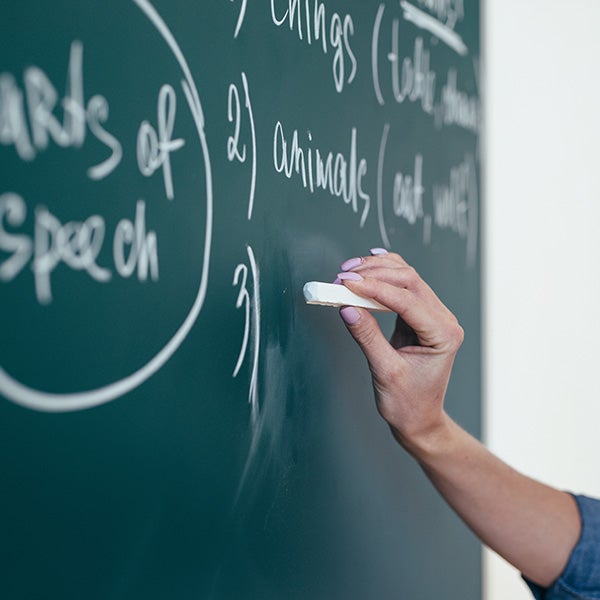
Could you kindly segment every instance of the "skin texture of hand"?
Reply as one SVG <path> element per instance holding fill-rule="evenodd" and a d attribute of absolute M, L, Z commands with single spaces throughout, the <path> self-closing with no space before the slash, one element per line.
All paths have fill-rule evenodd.
<path fill-rule="evenodd" d="M 366 356 L 372 376 L 378 410 L 390 426 L 396 439 L 409 450 L 413 444 L 423 442 L 444 424 L 443 402 L 455 356 L 463 340 L 463 331 L 456 318 L 443 304 L 431 289 L 398 254 L 390 254 L 367 257 L 351 273 L 363 278 L 359 281 L 351 279 L 347 273 L 340 274 L 344 284 L 359 295 L 375 299 L 397 313 L 396 327 L 389 343 L 374 318 L 368 311 L 351 307 L 342 309 L 342 316 L 346 321 L 351 332 Z"/>
<path fill-rule="evenodd" d="M 337 281 L 359 295 L 375 300 L 397 313 L 396 326 L 389 342 L 374 317 L 365 309 L 344 306 L 340 313 L 350 332 L 364 353 L 371 371 L 377 408 L 389 425 L 396 440 L 412 455 L 447 502 L 484 543 L 494 550 L 539 586 L 548 587 L 560 576 L 581 533 L 580 513 L 572 496 L 538 482 L 517 472 L 488 451 L 481 443 L 453 422 L 444 410 L 444 398 L 455 357 L 463 341 L 464 333 L 456 318 L 443 304 L 432 290 L 399 255 L 379 250 L 369 257 L 350 259 L 343 264 Z"/>

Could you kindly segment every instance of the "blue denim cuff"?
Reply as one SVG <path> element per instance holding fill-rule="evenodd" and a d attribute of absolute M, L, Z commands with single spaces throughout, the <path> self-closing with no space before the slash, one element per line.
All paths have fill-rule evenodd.
<path fill-rule="evenodd" d="M 574 496 L 578 506 L 582 522 L 582 531 L 578 542 L 572 552 L 566 567 L 559 579 L 549 589 L 543 589 L 524 578 L 537 600 L 600 600 L 600 500 L 582 496 Z"/>

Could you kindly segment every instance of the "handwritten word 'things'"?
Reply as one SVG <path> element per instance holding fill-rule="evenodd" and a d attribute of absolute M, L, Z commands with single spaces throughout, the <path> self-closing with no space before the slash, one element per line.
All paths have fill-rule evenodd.
<path fill-rule="evenodd" d="M 107 282 L 113 277 L 111 270 L 96 264 L 105 240 L 106 228 L 104 219 L 97 215 L 92 215 L 82 222 L 72 221 L 63 224 L 48 209 L 38 206 L 35 211 L 33 235 L 15 232 L 25 224 L 27 210 L 25 202 L 21 196 L 10 192 L 0 195 L 0 261 L 5 253 L 10 255 L 0 263 L 0 282 L 11 282 L 31 261 L 36 297 L 39 303 L 48 305 L 52 300 L 51 274 L 62 263 L 76 271 L 85 271 L 94 281 Z M 135 220 L 121 219 L 115 229 L 113 240 L 113 258 L 116 272 L 125 279 L 136 273 L 139 281 L 145 281 L 149 276 L 154 281 L 158 281 L 158 262 L 157 237 L 154 231 L 146 232 L 146 206 L 144 200 L 139 200 L 136 205 Z"/>
<path fill-rule="evenodd" d="M 363 191 L 362 180 L 367 172 L 367 161 L 364 157 L 358 160 L 356 128 L 352 127 L 349 158 L 340 152 L 323 153 L 317 147 L 313 152 L 311 132 L 307 132 L 307 144 L 303 149 L 300 145 L 298 131 L 294 130 L 290 138 L 286 136 L 280 121 L 275 124 L 273 143 L 273 158 L 276 171 L 284 174 L 289 180 L 295 174 L 301 177 L 303 187 L 309 189 L 312 194 L 319 188 L 326 190 L 333 196 L 342 198 L 346 204 L 350 205 L 354 213 L 359 213 L 359 198 L 362 204 L 360 227 L 364 225 L 370 209 L 370 196 Z"/>
<path fill-rule="evenodd" d="M 35 66 L 28 67 L 24 72 L 24 91 L 18 86 L 13 74 L 0 72 L 0 143 L 6 146 L 13 146 L 21 160 L 32 161 L 38 153 L 46 150 L 51 139 L 57 146 L 64 148 L 83 146 L 88 130 L 109 152 L 108 156 L 101 162 L 89 168 L 87 173 L 90 178 L 96 180 L 106 177 L 119 165 L 122 157 L 122 148 L 119 140 L 104 127 L 109 115 L 109 104 L 104 96 L 94 95 L 85 103 L 83 80 L 83 46 L 81 42 L 73 41 L 70 48 L 66 93 L 60 101 L 57 90 L 43 70 Z M 56 115 L 59 105 L 63 111 L 62 123 Z"/>
<path fill-rule="evenodd" d="M 303 41 L 306 33 L 306 43 L 312 44 L 313 36 L 316 43 L 320 39 L 323 53 L 327 55 L 329 43 L 333 49 L 333 55 L 332 68 L 335 87 L 338 93 L 342 92 L 345 84 L 350 84 L 355 79 L 357 68 L 357 61 L 350 44 L 350 37 L 354 35 L 354 24 L 351 16 L 347 14 L 342 17 L 335 11 L 329 19 L 329 30 L 327 31 L 326 23 L 327 19 L 325 5 L 318 0 L 314 0 L 311 13 L 311 4 L 309 0 L 304 1 L 304 17 L 300 0 L 271 0 L 271 17 L 274 24 L 279 27 L 287 22 L 291 31 L 296 27 L 299 39 Z M 287 4 L 286 11 L 281 8 Z M 349 63 L 349 69 L 346 65 L 347 59 Z"/>

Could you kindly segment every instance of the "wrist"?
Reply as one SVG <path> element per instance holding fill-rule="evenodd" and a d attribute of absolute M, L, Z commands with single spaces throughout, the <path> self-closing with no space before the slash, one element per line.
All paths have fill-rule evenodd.
<path fill-rule="evenodd" d="M 452 447 L 455 439 L 456 431 L 460 429 L 446 413 L 442 412 L 438 420 L 427 427 L 416 432 L 400 432 L 392 427 L 392 432 L 395 438 L 404 449 L 416 460 L 420 463 L 426 463 L 438 456 L 448 453 Z"/>

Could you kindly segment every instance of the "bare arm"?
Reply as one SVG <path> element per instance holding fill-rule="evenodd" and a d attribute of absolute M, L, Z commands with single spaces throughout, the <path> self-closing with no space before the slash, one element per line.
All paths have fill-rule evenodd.
<path fill-rule="evenodd" d="M 580 516 L 574 499 L 568 494 L 540 483 L 515 471 L 492 454 L 478 441 L 453 422 L 444 410 L 443 403 L 455 356 L 465 335 L 456 319 L 412 268 L 398 255 L 392 253 L 369 257 L 341 276 L 344 284 L 354 292 L 376 300 L 398 313 L 395 330 L 389 343 L 372 315 L 367 310 L 347 307 L 340 310 L 350 332 L 365 354 L 372 374 L 378 410 L 389 425 L 395 438 L 419 463 L 432 482 L 448 503 L 485 544 L 501 555 L 535 583 L 547 587 L 560 576 L 579 537 L 581 529 Z"/>

